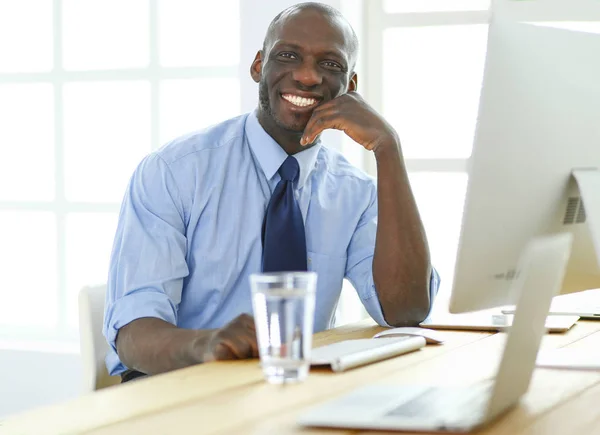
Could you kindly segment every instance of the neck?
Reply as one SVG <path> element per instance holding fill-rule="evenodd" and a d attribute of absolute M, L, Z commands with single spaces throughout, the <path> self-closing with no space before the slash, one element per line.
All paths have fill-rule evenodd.
<path fill-rule="evenodd" d="M 263 111 L 259 109 L 257 116 L 258 121 L 263 128 L 280 146 L 289 156 L 300 152 L 313 146 L 314 145 L 301 146 L 300 142 L 303 132 L 297 132 L 284 129 L 277 125 L 271 117 L 265 115 Z"/>

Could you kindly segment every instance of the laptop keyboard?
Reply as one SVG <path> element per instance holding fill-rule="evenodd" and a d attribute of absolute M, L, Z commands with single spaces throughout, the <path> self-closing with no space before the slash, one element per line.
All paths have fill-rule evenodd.
<path fill-rule="evenodd" d="M 464 414 L 466 410 L 473 418 L 484 415 L 488 402 L 489 394 L 489 385 L 477 385 L 469 387 L 453 387 L 431 388 L 426 390 L 421 394 L 411 400 L 406 402 L 391 410 L 385 415 L 390 417 L 429 418 L 441 419 L 445 417 L 452 417 L 456 418 L 457 414 Z"/>

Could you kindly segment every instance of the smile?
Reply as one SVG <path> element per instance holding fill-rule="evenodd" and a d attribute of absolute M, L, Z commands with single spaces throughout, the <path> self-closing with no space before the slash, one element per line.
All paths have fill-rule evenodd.
<path fill-rule="evenodd" d="M 303 107 L 303 108 L 312 106 L 317 104 L 318 100 L 314 98 L 301 97 L 297 95 L 289 94 L 282 94 L 281 97 L 293 105 L 299 107 Z"/>

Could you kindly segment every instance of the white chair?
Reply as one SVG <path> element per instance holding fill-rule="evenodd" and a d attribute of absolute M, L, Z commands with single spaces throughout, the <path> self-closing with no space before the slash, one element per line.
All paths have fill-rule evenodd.
<path fill-rule="evenodd" d="M 79 321 L 80 343 L 81 354 L 83 365 L 83 376 L 84 388 L 86 392 L 92 391 L 111 386 L 120 383 L 121 379 L 117 376 L 109 376 L 104 360 L 109 347 L 108 343 L 102 333 L 105 301 L 106 289 L 106 285 L 101 285 L 97 286 L 87 286 L 81 289 L 79 296 Z"/>

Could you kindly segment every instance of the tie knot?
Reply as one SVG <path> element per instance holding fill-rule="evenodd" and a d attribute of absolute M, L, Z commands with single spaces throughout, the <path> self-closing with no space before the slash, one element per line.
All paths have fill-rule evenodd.
<path fill-rule="evenodd" d="M 279 173 L 282 179 L 288 181 L 294 181 L 298 175 L 299 171 L 299 165 L 297 160 L 292 156 L 288 156 L 279 169 Z"/>

